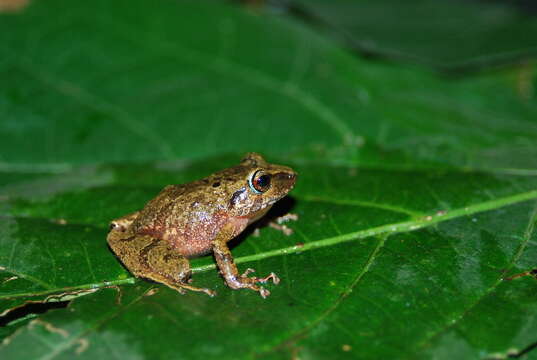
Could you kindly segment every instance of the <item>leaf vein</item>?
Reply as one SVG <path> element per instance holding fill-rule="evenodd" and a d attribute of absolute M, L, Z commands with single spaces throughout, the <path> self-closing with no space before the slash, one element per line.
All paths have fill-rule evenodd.
<path fill-rule="evenodd" d="M 489 288 L 472 304 L 458 316 L 458 318 L 452 321 L 446 326 L 431 335 L 419 344 L 416 348 L 423 350 L 432 344 L 432 342 L 440 336 L 456 326 L 477 306 L 499 286 L 504 281 L 503 277 L 498 278 L 494 284 Z M 537 203 L 529 219 L 528 225 L 525 232 L 523 240 L 507 266 L 506 269 L 510 269 L 520 257 L 524 251 L 534 230 L 535 224 L 537 220 Z"/>
<path fill-rule="evenodd" d="M 19 68 L 27 74 L 54 90 L 74 100 L 95 110 L 111 114 L 111 118 L 133 133 L 145 139 L 159 149 L 162 155 L 169 157 L 173 157 L 173 153 L 169 144 L 161 135 L 155 132 L 151 128 L 146 126 L 143 122 L 138 120 L 120 106 L 97 96 L 84 89 L 80 86 L 69 81 L 59 78 L 57 74 L 49 74 L 42 70 L 34 69 L 27 65 L 23 65 L 19 63 Z M 28 60 L 25 60 L 25 64 L 32 63 Z"/>
<path fill-rule="evenodd" d="M 186 61 L 223 75 L 232 76 L 245 82 L 287 97 L 302 105 L 306 109 L 312 113 L 320 120 L 332 128 L 342 139 L 344 144 L 349 144 L 353 133 L 350 127 L 329 107 L 322 103 L 319 99 L 304 91 L 294 84 L 279 79 L 255 69 L 248 67 L 243 64 L 237 63 L 223 57 L 219 54 L 207 54 L 179 44 L 153 38 L 151 41 L 141 42 L 131 37 L 132 29 L 119 29 L 117 21 L 105 20 L 101 17 L 100 19 L 107 28 L 114 27 L 123 34 L 124 38 L 134 44 L 144 47 L 148 44 L 160 44 L 163 49 L 166 49 L 166 57 L 171 55 Z"/>
<path fill-rule="evenodd" d="M 19 277 L 39 285 L 51 291 L 49 291 L 46 293 L 56 292 L 55 287 L 52 285 L 46 282 L 31 275 L 19 272 L 8 267 L 3 267 L 2 270 L 13 274 Z M 11 297 L 0 295 L 0 299 L 5 298 L 11 298 Z M 32 296 L 27 294 L 26 294 L 23 296 Z"/>
<path fill-rule="evenodd" d="M 334 303 L 329 307 L 317 318 L 300 330 L 291 335 L 272 348 L 269 352 L 283 345 L 299 339 L 305 336 L 309 333 L 337 309 L 349 295 L 362 279 L 369 270 L 376 258 L 378 254 L 384 245 L 388 236 L 387 234 L 386 234 L 378 239 L 378 243 L 371 253 L 368 259 L 361 270 L 356 275 L 352 282 L 350 284 Z"/>
<path fill-rule="evenodd" d="M 52 353 L 45 354 L 38 359 L 47 360 L 55 358 L 55 357 L 71 347 L 81 338 L 85 335 L 93 331 L 106 323 L 117 316 L 124 311 L 132 306 L 145 296 L 146 296 L 146 292 L 145 292 L 123 307 L 119 308 L 113 308 L 114 310 L 107 314 L 108 316 L 104 318 L 100 321 L 95 322 L 94 324 L 86 329 L 84 329 L 77 334 L 71 337 L 65 342 L 56 348 Z"/>

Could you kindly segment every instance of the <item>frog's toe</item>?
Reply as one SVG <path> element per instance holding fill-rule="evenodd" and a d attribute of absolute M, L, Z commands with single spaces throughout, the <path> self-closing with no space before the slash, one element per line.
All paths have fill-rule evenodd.
<path fill-rule="evenodd" d="M 216 291 L 205 288 L 203 291 L 204 292 L 211 297 L 215 297 L 217 294 L 217 292 Z"/>
<path fill-rule="evenodd" d="M 187 292 L 183 287 L 179 286 L 173 286 L 169 284 L 165 284 L 169 287 L 175 290 L 181 294 L 181 295 L 185 295 Z"/>
<path fill-rule="evenodd" d="M 246 278 L 250 279 L 255 283 L 265 283 L 269 281 L 270 279 L 275 284 L 279 284 L 280 280 L 278 276 L 274 273 L 272 272 L 267 276 L 263 278 L 254 277 L 250 278 L 246 277 L 250 274 L 255 272 L 255 270 L 251 268 L 248 268 L 241 276 L 241 278 L 245 279 Z"/>
<path fill-rule="evenodd" d="M 256 282 L 265 283 L 269 281 L 267 280 L 272 280 L 273 283 L 277 285 L 280 281 L 279 277 L 274 273 L 272 271 L 269 275 L 263 278 L 256 278 Z"/>
<path fill-rule="evenodd" d="M 259 290 L 259 292 L 261 296 L 264 300 L 266 298 L 270 295 L 270 291 L 262 287 Z"/>
<path fill-rule="evenodd" d="M 212 297 L 216 296 L 216 291 L 206 288 L 202 288 L 196 287 L 186 283 L 179 283 L 178 286 L 179 287 L 182 289 L 183 293 L 187 291 L 185 290 L 189 290 L 197 292 L 203 292 Z"/>
<path fill-rule="evenodd" d="M 251 268 L 247 268 L 243 274 L 242 273 L 241 277 L 245 278 L 250 274 L 255 272 L 255 270 Z"/>

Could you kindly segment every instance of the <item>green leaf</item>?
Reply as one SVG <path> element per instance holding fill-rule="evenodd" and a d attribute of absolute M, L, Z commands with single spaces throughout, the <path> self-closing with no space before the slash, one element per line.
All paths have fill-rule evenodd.
<path fill-rule="evenodd" d="M 55 0 L 45 4 L 32 4 L 23 15 L 2 15 L 0 34 L 4 46 L 0 50 L 0 76 L 8 86 L 0 86 L 1 135 L 0 158 L 6 171 L 63 172 L 72 169 L 72 164 L 153 160 L 196 159 L 227 153 L 240 153 L 253 150 L 282 156 L 385 167 L 448 164 L 469 167 L 534 169 L 537 162 L 537 151 L 532 140 L 537 136 L 535 97 L 531 91 L 536 80 L 531 67 L 525 66 L 518 71 L 506 71 L 450 82 L 411 68 L 399 68 L 357 60 L 298 25 L 278 18 L 241 13 L 232 8 L 193 2 L 166 1 L 155 8 L 133 1 L 97 2 L 67 6 L 62 0 Z M 62 13 L 62 18 L 51 22 L 51 13 Z"/>
<path fill-rule="evenodd" d="M 494 2 L 453 0 L 449 1 L 425 0 L 403 1 L 392 0 L 370 1 L 337 0 L 333 1 L 314 0 L 304 1 L 298 0 L 296 6 L 306 18 L 327 30 L 354 48 L 367 54 L 418 63 L 445 70 L 475 70 L 481 68 L 516 63 L 522 60 L 530 61 L 537 56 L 537 41 L 535 37 L 525 35 L 537 33 L 537 19 L 530 9 L 525 9 L 522 5 L 516 6 L 515 2 Z"/>
<path fill-rule="evenodd" d="M 289 20 L 249 12 L 218 3 L 167 1 L 154 5 L 140 0 L 79 2 L 54 0 L 34 3 L 22 13 L 0 16 L 0 71 L 3 81 L 0 95 L 0 313 L 9 315 L 28 304 L 70 301 L 70 306 L 15 320 L 2 330 L 1 359 L 112 358 L 305 358 L 504 358 L 531 350 L 537 342 L 537 304 L 534 299 L 537 282 L 530 275 L 504 280 L 536 268 L 537 240 L 534 229 L 537 215 L 537 104 L 531 90 L 534 68 L 529 66 L 454 80 L 436 77 L 424 71 L 356 59 L 304 27 Z M 183 296 L 161 285 L 133 278 L 110 252 L 105 241 L 109 220 L 140 208 L 167 184 L 188 182 L 238 162 L 244 151 L 261 151 L 270 161 L 292 166 L 300 173 L 296 189 L 272 209 L 269 218 L 292 212 L 299 218 L 286 224 L 294 233 L 290 235 L 262 226 L 258 238 L 252 228 L 231 244 L 239 268 L 254 267 L 261 276 L 274 270 L 282 279 L 280 286 L 268 285 L 272 295 L 265 300 L 252 291 L 227 289 L 209 256 L 192 260 L 194 284 L 216 289 L 217 298 L 191 293 Z"/>

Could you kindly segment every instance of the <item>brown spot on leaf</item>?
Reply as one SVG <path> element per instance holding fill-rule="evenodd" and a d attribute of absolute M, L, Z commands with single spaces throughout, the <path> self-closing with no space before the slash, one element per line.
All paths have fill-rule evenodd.
<path fill-rule="evenodd" d="M 537 268 L 531 270 L 516 274 L 509 277 L 502 279 L 508 281 L 510 281 L 519 278 L 527 276 L 535 277 L 533 278 L 537 279 Z"/>

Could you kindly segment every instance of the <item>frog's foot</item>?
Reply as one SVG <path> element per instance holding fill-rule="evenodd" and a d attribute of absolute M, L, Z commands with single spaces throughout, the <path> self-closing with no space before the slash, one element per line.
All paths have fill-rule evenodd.
<path fill-rule="evenodd" d="M 264 299 L 270 295 L 270 291 L 261 286 L 257 285 L 259 283 L 267 283 L 271 278 L 274 284 L 279 284 L 279 279 L 273 272 L 266 277 L 262 278 L 252 277 L 248 277 L 249 273 L 250 274 L 256 271 L 248 267 L 243 274 L 237 277 L 223 274 L 225 279 L 228 286 L 233 289 L 248 288 L 255 291 L 259 292 Z"/>
<path fill-rule="evenodd" d="M 169 283 L 165 283 L 167 286 L 177 291 L 182 294 L 186 294 L 187 290 L 198 292 L 203 292 L 212 297 L 216 296 L 216 292 L 213 290 L 206 288 L 201 288 L 190 285 L 186 283 L 177 283 L 177 282 L 173 284 Z"/>
<path fill-rule="evenodd" d="M 260 283 L 265 283 L 269 281 L 267 280 L 272 280 L 272 281 L 275 285 L 279 284 L 280 280 L 278 276 L 273 272 L 271 272 L 267 277 L 261 278 L 253 277 L 254 281 Z M 251 268 L 247 268 L 245 272 L 240 276 L 244 279 L 248 275 L 255 272 L 255 270 Z"/>
<path fill-rule="evenodd" d="M 208 295 L 212 297 L 216 296 L 216 292 L 207 288 L 201 288 L 190 285 L 192 282 L 190 266 L 183 263 L 182 266 L 181 271 L 178 276 L 176 281 L 174 281 L 176 285 L 174 288 L 183 294 L 186 293 L 185 289 L 188 290 L 200 292 L 204 292 Z"/>
<path fill-rule="evenodd" d="M 286 224 L 281 224 L 274 222 L 269 222 L 268 226 L 272 228 L 282 232 L 284 235 L 289 236 L 293 234 L 293 230 L 285 225 Z"/>
<path fill-rule="evenodd" d="M 248 268 L 241 276 L 239 273 L 225 240 L 228 237 L 224 237 L 213 242 L 213 253 L 219 269 L 220 273 L 224 279 L 228 287 L 235 289 L 247 288 L 259 292 L 262 297 L 265 298 L 270 295 L 270 292 L 264 288 L 258 285 L 258 283 L 265 283 L 271 279 L 276 285 L 279 281 L 279 279 L 273 272 L 264 278 L 248 277 L 255 270 Z"/>
<path fill-rule="evenodd" d="M 255 291 L 259 292 L 264 299 L 270 295 L 270 291 L 256 284 L 259 282 L 257 278 L 244 276 L 251 272 L 249 268 L 244 274 L 238 277 L 225 277 L 226 283 L 230 288 L 235 289 L 248 288 Z"/>
<path fill-rule="evenodd" d="M 163 274 L 151 272 L 152 273 L 146 273 L 140 276 L 157 282 L 162 283 L 170 288 L 175 290 L 184 295 L 187 293 L 187 290 L 198 292 L 203 292 L 212 297 L 216 296 L 216 292 L 210 289 L 206 288 L 202 288 L 190 285 L 191 280 L 190 279 L 184 282 L 182 280 Z"/>

